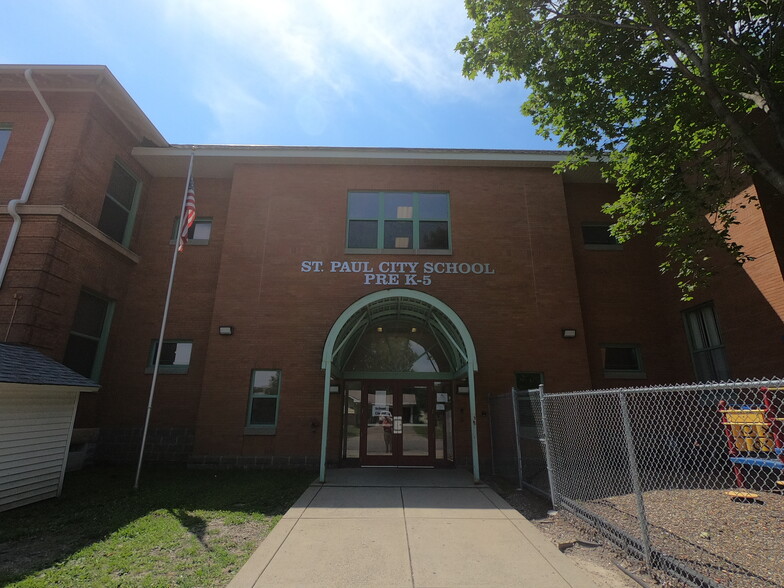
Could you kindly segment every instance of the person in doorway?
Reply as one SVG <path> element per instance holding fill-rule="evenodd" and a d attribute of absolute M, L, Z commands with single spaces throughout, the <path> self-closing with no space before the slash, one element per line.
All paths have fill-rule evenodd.
<path fill-rule="evenodd" d="M 391 452 L 392 434 L 393 425 L 392 421 L 388 416 L 384 416 L 381 420 L 381 424 L 383 429 L 383 435 L 387 454 Z"/>

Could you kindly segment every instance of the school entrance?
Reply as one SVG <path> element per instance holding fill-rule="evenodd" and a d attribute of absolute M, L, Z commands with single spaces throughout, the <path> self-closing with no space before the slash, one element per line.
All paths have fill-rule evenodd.
<path fill-rule="evenodd" d="M 355 461 L 361 466 L 420 467 L 451 466 L 454 460 L 453 443 L 452 392 L 451 382 L 435 381 L 381 380 L 368 380 L 360 382 L 352 382 L 346 387 L 344 420 L 344 461 L 348 463 Z"/>
<path fill-rule="evenodd" d="M 475 349 L 468 330 L 457 314 L 440 300 L 421 291 L 392 289 L 372 293 L 360 299 L 346 309 L 335 322 L 326 340 L 322 361 L 325 377 L 320 480 L 325 481 L 328 430 L 334 430 L 335 424 L 329 425 L 330 394 L 341 394 L 340 458 L 342 465 L 401 467 L 439 467 L 455 463 L 453 403 L 458 390 L 469 395 L 470 431 L 460 431 L 461 436 L 470 434 L 474 478 L 479 479 L 476 434 L 474 372 L 477 368 Z M 460 455 L 463 462 L 470 456 Z"/>

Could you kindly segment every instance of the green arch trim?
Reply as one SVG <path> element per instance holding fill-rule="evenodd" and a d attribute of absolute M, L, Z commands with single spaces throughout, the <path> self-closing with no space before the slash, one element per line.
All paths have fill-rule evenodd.
<path fill-rule="evenodd" d="M 357 314 L 370 304 L 379 301 L 392 298 L 407 298 L 419 301 L 436 309 L 446 316 L 460 335 L 467 357 L 467 365 L 472 367 L 474 371 L 478 370 L 475 347 L 471 336 L 465 324 L 456 312 L 438 298 L 420 291 L 405 289 L 388 289 L 371 293 L 359 299 L 350 305 L 335 321 L 326 339 L 322 356 L 322 370 L 331 365 L 334 350 L 339 335 L 344 326 Z"/>

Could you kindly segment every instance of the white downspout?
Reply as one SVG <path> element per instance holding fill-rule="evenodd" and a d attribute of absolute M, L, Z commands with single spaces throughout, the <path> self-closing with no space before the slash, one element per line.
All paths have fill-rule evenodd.
<path fill-rule="evenodd" d="M 27 180 L 20 198 L 9 201 L 7 205 L 8 213 L 13 217 L 13 222 L 6 246 L 0 265 L 0 288 L 2 287 L 19 232 L 21 224 L 21 218 L 16 209 L 19 204 L 25 204 L 28 200 L 38 173 L 39 168 L 51 134 L 55 119 L 53 114 L 32 78 L 32 69 L 25 70 L 25 76 L 31 88 L 48 117 L 48 121 L 42 136 L 31 168 L 29 172 Z"/>

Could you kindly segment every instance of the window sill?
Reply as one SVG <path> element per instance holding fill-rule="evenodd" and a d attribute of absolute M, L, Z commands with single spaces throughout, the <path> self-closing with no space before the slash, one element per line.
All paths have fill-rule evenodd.
<path fill-rule="evenodd" d="M 648 375 L 644 372 L 638 371 L 612 371 L 604 370 L 604 377 L 608 379 L 646 379 Z"/>
<path fill-rule="evenodd" d="M 623 250 L 623 244 L 584 244 L 584 249 L 589 250 L 617 251 Z"/>
<path fill-rule="evenodd" d="M 244 428 L 243 434 L 249 436 L 271 436 L 276 434 L 276 425 L 251 425 Z"/>
<path fill-rule="evenodd" d="M 160 365 L 158 371 L 159 374 L 187 374 L 188 372 L 189 366 L 182 366 Z M 149 365 L 145 370 L 144 374 L 154 374 L 154 368 Z"/>
<path fill-rule="evenodd" d="M 412 249 L 371 249 L 349 248 L 345 248 L 343 253 L 348 254 L 371 255 L 452 255 L 452 250 L 434 250 L 420 249 L 416 250 Z"/>
<path fill-rule="evenodd" d="M 185 246 L 189 246 L 193 245 L 200 246 L 204 246 L 209 244 L 209 240 L 207 239 L 189 239 Z M 170 240 L 169 244 L 172 245 L 176 244 L 175 240 Z"/>

